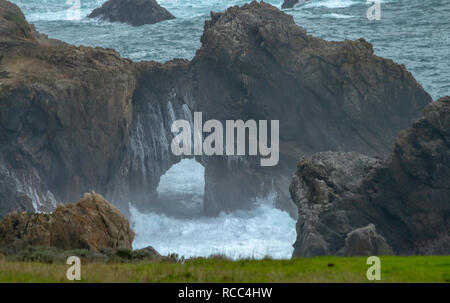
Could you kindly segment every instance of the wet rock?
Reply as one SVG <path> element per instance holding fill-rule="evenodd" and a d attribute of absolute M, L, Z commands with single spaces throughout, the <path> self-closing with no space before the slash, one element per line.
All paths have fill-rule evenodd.
<path fill-rule="evenodd" d="M 92 18 L 99 18 L 113 22 L 118 22 L 127 23 L 133 26 L 139 26 L 147 24 L 152 24 L 171 19 L 175 19 L 175 17 L 164 8 L 159 5 L 155 0 L 109 0 L 102 5 L 102 7 L 96 9 L 87 17 Z"/>
<path fill-rule="evenodd" d="M 128 220 L 113 206 L 99 195 L 94 193 L 85 194 L 84 198 L 75 204 L 61 205 L 51 214 L 35 214 L 24 212 L 14 212 L 5 217 L 0 223 L 0 247 L 5 247 L 9 250 L 19 251 L 30 246 L 54 247 L 65 250 L 78 249 L 85 249 L 97 251 L 103 248 L 124 248 L 131 249 L 134 233 L 130 228 Z"/>
<path fill-rule="evenodd" d="M 302 2 L 304 2 L 304 0 L 284 0 L 283 5 L 282 3 L 282 8 L 284 9 L 288 8 L 292 8 L 298 3 L 301 1 Z"/>

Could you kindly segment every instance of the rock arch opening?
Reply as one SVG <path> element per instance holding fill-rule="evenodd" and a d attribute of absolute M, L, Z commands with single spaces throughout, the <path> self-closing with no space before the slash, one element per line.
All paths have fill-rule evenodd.
<path fill-rule="evenodd" d="M 203 203 L 205 188 L 205 167 L 194 159 L 182 159 L 181 161 L 171 166 L 169 170 L 160 177 L 159 184 L 157 188 L 157 193 L 159 208 L 161 212 L 170 215 L 182 217 L 195 217 L 200 216 L 203 212 Z"/>

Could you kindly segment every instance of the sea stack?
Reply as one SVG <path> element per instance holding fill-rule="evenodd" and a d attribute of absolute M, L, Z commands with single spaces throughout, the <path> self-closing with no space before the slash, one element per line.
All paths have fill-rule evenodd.
<path fill-rule="evenodd" d="M 292 8 L 298 3 L 301 1 L 299 0 L 284 0 L 283 5 L 282 3 L 282 7 L 283 9 Z M 306 1 L 302 0 L 301 2 L 305 2 Z"/>
<path fill-rule="evenodd" d="M 118 22 L 127 23 L 133 26 L 141 26 L 147 24 L 152 24 L 176 18 L 164 8 L 159 5 L 155 0 L 109 0 L 103 4 L 100 8 L 95 9 L 88 17 L 91 18 L 99 18 L 103 20 L 107 20 L 113 22 Z"/>

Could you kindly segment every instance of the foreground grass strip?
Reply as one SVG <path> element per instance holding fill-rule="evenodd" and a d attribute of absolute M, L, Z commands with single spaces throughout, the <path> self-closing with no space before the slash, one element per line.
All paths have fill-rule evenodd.
<path fill-rule="evenodd" d="M 344 282 L 369 282 L 366 278 L 366 272 L 369 266 L 366 262 L 366 258 L 317 257 L 319 258 L 302 258 L 290 260 L 248 260 L 232 261 L 214 258 L 208 259 L 199 258 L 186 261 L 182 264 L 167 262 L 139 263 L 132 264 L 120 263 L 111 264 L 97 263 L 84 263 L 81 270 L 82 282 L 217 282 Z M 420 256 L 418 257 L 381 257 L 381 282 L 450 282 L 450 256 Z M 40 283 L 53 282 L 66 282 L 66 271 L 69 266 L 64 264 L 49 264 L 30 262 L 14 262 L 3 259 L 0 263 L 0 282 L 36 282 Z"/>

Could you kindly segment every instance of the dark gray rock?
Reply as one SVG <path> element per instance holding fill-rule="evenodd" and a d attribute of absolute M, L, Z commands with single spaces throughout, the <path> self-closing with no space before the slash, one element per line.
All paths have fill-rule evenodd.
<path fill-rule="evenodd" d="M 369 243 L 361 237 L 370 229 L 358 229 L 373 223 L 376 228 L 378 236 L 373 232 L 371 238 L 384 238 L 395 254 L 409 255 L 414 254 L 450 254 L 450 226 L 449 222 L 450 202 L 450 97 L 445 97 L 428 105 L 424 111 L 424 116 L 413 123 L 411 127 L 401 132 L 397 139 L 393 153 L 383 161 L 368 158 L 362 155 L 333 153 L 318 154 L 300 159 L 296 173 L 290 187 L 291 195 L 299 210 L 299 217 L 297 225 L 297 240 L 294 246 L 294 256 L 311 256 L 329 254 L 345 254 L 348 248 L 348 254 L 377 253 L 385 253 L 385 248 L 380 252 L 378 246 Z M 357 240 L 355 245 L 352 239 Z"/>
<path fill-rule="evenodd" d="M 301 1 L 304 2 L 304 0 L 284 0 L 283 5 L 282 3 L 282 8 L 284 9 L 288 8 L 292 8 Z"/>
<path fill-rule="evenodd" d="M 95 9 L 88 17 L 91 18 L 99 18 L 113 22 L 118 22 L 127 23 L 133 26 L 139 26 L 147 24 L 152 24 L 176 18 L 164 8 L 159 5 L 155 0 L 109 0 L 103 4 L 100 8 Z"/>
<path fill-rule="evenodd" d="M 345 254 L 348 256 L 379 256 L 392 255 L 393 253 L 392 248 L 387 244 L 385 239 L 380 235 L 376 232 L 376 228 L 372 223 L 367 226 L 356 229 L 348 234 L 345 240 Z"/>
<path fill-rule="evenodd" d="M 21 212 L 13 212 L 0 221 L 0 247 L 15 251 L 23 250 L 30 246 L 53 247 L 66 250 L 85 249 L 96 251 L 106 248 L 116 249 L 120 248 L 131 249 L 134 236 L 133 232 L 127 219 L 112 205 L 96 193 L 86 193 L 82 199 L 75 204 L 60 205 L 52 214 Z"/>
<path fill-rule="evenodd" d="M 344 254 L 343 250 L 345 237 L 348 233 L 354 229 L 345 212 L 335 208 L 335 202 L 343 198 L 347 193 L 356 191 L 371 168 L 377 164 L 379 160 L 356 153 L 328 152 L 324 152 L 304 157 L 299 160 L 297 170 L 290 187 L 292 197 L 298 209 L 297 240 L 294 246 L 294 256 L 308 257 L 333 254 Z M 327 222 L 328 214 L 333 215 L 332 220 Z"/>
<path fill-rule="evenodd" d="M 280 163 L 275 167 L 260 167 L 259 158 L 234 156 L 196 157 L 205 167 L 205 213 L 211 214 L 254 206 L 255 198 L 273 192 L 277 193 L 277 206 L 294 216 L 298 213 L 289 196 L 288 188 L 298 156 L 319 151 L 354 151 L 374 156 L 383 156 L 389 153 L 399 131 L 409 125 L 431 99 L 405 67 L 374 55 L 372 45 L 364 40 L 331 42 L 308 35 L 304 29 L 296 25 L 292 17 L 265 3 L 252 2 L 241 7 L 231 7 L 225 13 L 211 14 L 211 20 L 206 22 L 201 47 L 192 61 L 173 60 L 163 64 L 152 62 L 134 63 L 121 57 L 113 50 L 69 45 L 50 46 L 27 30 L 23 36 L 10 21 L 0 20 L 5 26 L 0 47 L 0 118 L 0 160 L 8 173 L 0 174 L 6 184 L 14 181 L 17 186 L 1 193 L 4 212 L 20 207 L 28 207 L 29 203 L 16 203 L 18 195 L 25 195 L 32 201 L 33 210 L 50 211 L 57 202 L 74 201 L 85 192 L 96 190 L 126 214 L 130 203 L 142 210 L 157 208 L 160 203 L 156 190 L 160 177 L 174 164 L 182 160 L 170 153 L 170 143 L 173 137 L 170 127 L 174 119 L 189 119 L 194 111 L 202 111 L 205 119 L 280 120 Z M 13 5 L 4 0 L 0 0 L 1 5 Z M 21 24 L 28 24 L 21 16 Z M 15 62 L 28 62 L 19 66 Z"/>

